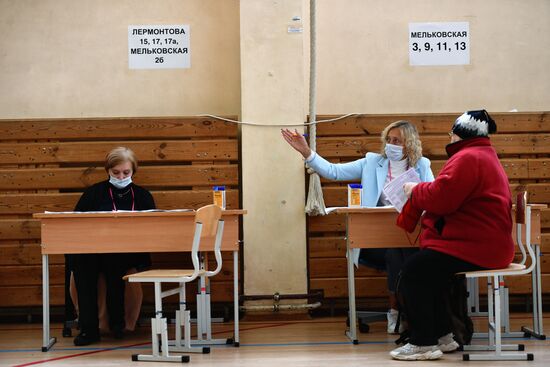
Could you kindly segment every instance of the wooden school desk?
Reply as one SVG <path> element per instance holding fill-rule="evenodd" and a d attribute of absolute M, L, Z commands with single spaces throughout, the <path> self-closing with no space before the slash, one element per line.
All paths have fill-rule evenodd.
<path fill-rule="evenodd" d="M 410 240 L 413 244 L 418 235 L 419 225 L 414 233 L 406 235 L 404 230 L 396 226 L 397 212 L 393 207 L 353 208 L 336 208 L 333 213 L 346 216 L 347 269 L 348 273 L 348 290 L 350 327 L 346 334 L 354 344 L 358 344 L 356 325 L 356 315 L 354 267 L 352 250 L 356 248 L 380 248 L 411 247 Z M 535 204 L 529 204 L 532 210 L 531 221 L 531 244 L 541 244 L 541 211 L 547 205 Z M 540 297 L 541 293 L 540 284 L 540 265 L 537 261 L 537 265 L 531 277 L 538 279 L 538 284 L 533 286 L 533 299 L 541 308 Z M 534 324 L 541 323 L 542 313 L 535 312 Z M 515 242 L 515 234 L 516 226 L 514 225 L 513 237 Z"/>
<path fill-rule="evenodd" d="M 57 339 L 50 337 L 49 280 L 48 257 L 51 254 L 113 253 L 136 252 L 169 252 L 190 251 L 193 240 L 195 211 L 145 211 L 123 212 L 69 213 L 35 213 L 33 217 L 41 220 L 41 240 L 43 287 L 43 335 L 42 352 L 48 351 Z M 234 341 L 239 343 L 238 316 L 238 286 L 239 216 L 246 214 L 246 210 L 223 210 L 222 217 L 225 223 L 221 251 L 233 251 L 234 271 L 234 308 L 235 312 Z M 201 243 L 201 250 L 213 250 L 214 245 L 213 241 Z"/>

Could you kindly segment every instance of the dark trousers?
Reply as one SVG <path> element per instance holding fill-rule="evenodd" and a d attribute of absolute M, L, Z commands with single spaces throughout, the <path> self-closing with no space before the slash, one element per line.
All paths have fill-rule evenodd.
<path fill-rule="evenodd" d="M 449 255 L 429 249 L 425 249 L 408 257 L 403 267 L 399 282 L 398 291 L 403 300 L 409 326 L 410 338 L 409 343 L 421 346 L 436 345 L 439 337 L 443 336 L 451 332 L 450 316 L 447 312 L 444 302 L 444 296 L 447 291 L 452 277 L 459 272 L 481 270 L 482 268 Z"/>
<path fill-rule="evenodd" d="M 106 287 L 106 304 L 109 317 L 109 325 L 112 330 L 123 329 L 125 325 L 124 316 L 124 296 L 125 284 L 122 278 L 126 273 L 127 269 L 127 265 L 125 259 L 125 254 L 83 254 L 81 255 L 75 255 L 72 259 L 72 266 L 78 295 L 79 313 L 79 322 L 80 330 L 87 333 L 94 334 L 99 332 L 98 308 L 98 301 L 97 286 L 99 273 L 103 273 L 105 277 Z"/>
<path fill-rule="evenodd" d="M 387 274 L 387 283 L 388 291 L 395 294 L 397 282 L 399 274 L 407 258 L 413 254 L 419 251 L 418 248 L 373 248 L 371 249 L 362 249 L 360 253 L 359 262 L 361 264 L 381 271 L 385 270 Z"/>

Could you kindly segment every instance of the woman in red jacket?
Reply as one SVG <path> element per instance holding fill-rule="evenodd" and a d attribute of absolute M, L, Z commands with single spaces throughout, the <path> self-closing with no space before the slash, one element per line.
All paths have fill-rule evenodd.
<path fill-rule="evenodd" d="M 450 279 L 459 272 L 508 267 L 514 256 L 514 246 L 512 237 L 511 198 L 508 179 L 487 134 L 496 132 L 496 124 L 485 110 L 467 111 L 457 119 L 450 134 L 451 142 L 446 148 L 449 158 L 434 182 L 416 184 L 408 183 L 404 185 L 405 194 L 410 197 L 408 204 L 398 220 L 402 223 L 416 223 L 422 212 L 425 211 L 421 224 L 422 230 L 420 241 L 421 251 L 408 258 L 402 270 L 399 289 L 403 297 L 410 328 L 410 342 L 404 346 L 393 350 L 390 354 L 393 358 L 403 360 L 420 360 L 441 358 L 442 353 L 456 350 L 458 345 L 452 338 L 449 316 L 445 312 L 442 300 Z"/>

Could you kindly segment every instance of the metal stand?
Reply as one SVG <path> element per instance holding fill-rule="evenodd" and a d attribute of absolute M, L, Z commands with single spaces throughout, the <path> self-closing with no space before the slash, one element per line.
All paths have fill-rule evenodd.
<path fill-rule="evenodd" d="M 357 320 L 356 308 L 355 295 L 354 272 L 354 265 L 352 260 L 353 256 L 353 252 L 349 245 L 349 238 L 347 238 L 347 259 L 348 281 L 349 312 L 349 318 L 350 322 L 349 326 L 349 330 L 346 331 L 346 336 L 351 340 L 354 345 L 358 344 L 356 324 Z"/>
<path fill-rule="evenodd" d="M 46 352 L 56 343 L 57 339 L 50 336 L 50 313 L 49 290 L 49 255 L 45 254 L 42 257 L 42 284 L 43 306 L 43 335 L 42 352 Z"/>
<path fill-rule="evenodd" d="M 167 324 L 166 318 L 162 316 L 162 301 L 163 293 L 161 290 L 161 285 L 158 281 L 154 283 L 155 291 L 155 318 L 151 318 L 152 346 L 152 354 L 150 355 L 137 354 L 132 356 L 132 361 L 144 361 L 167 362 L 177 362 L 186 363 L 190 360 L 189 356 L 179 356 L 169 355 Z M 162 344 L 167 347 L 162 348 Z M 177 331 L 179 328 L 179 324 L 176 329 Z"/>
<path fill-rule="evenodd" d="M 468 294 L 467 303 L 469 312 L 469 316 L 483 316 L 487 317 L 488 313 L 480 310 L 479 293 L 479 287 L 478 278 L 468 278 L 467 281 L 467 290 Z"/>
<path fill-rule="evenodd" d="M 505 285 L 500 293 L 501 299 L 501 316 L 503 331 L 501 336 L 505 338 L 514 337 L 533 337 L 541 340 L 545 340 L 546 336 L 543 331 L 542 297 L 541 274 L 540 261 L 537 261 L 534 269 L 531 273 L 532 283 L 533 319 L 533 327 L 529 328 L 525 326 L 521 326 L 521 331 L 511 331 L 509 313 L 509 290 Z M 479 293 L 478 278 L 469 278 L 467 281 L 468 297 L 467 302 L 470 316 L 488 316 L 488 313 L 480 311 L 479 300 Z M 540 259 L 541 255 L 539 245 L 532 244 L 536 259 Z M 487 338 L 489 333 L 474 333 L 472 338 Z M 500 281 L 504 283 L 504 277 L 500 277 Z"/>
<path fill-rule="evenodd" d="M 481 354 L 463 354 L 463 360 L 467 361 L 474 360 L 524 360 L 531 361 L 535 359 L 533 353 L 524 353 L 524 345 L 503 345 L 502 340 L 503 334 L 502 329 L 509 329 L 508 294 L 508 290 L 504 285 L 504 276 L 509 275 L 521 275 L 535 272 L 535 267 L 539 262 L 531 245 L 531 208 L 525 205 L 525 196 L 518 195 L 516 218 L 517 228 L 516 232 L 518 245 L 524 254 L 524 249 L 522 241 L 522 228 L 525 223 L 525 242 L 531 261 L 531 265 L 526 269 L 525 264 L 525 254 L 523 262 L 519 264 L 512 264 L 505 269 L 465 272 L 466 278 L 472 278 L 487 277 L 488 281 L 487 295 L 488 299 L 488 327 L 487 340 L 488 344 L 485 346 L 464 346 L 464 351 L 473 350 L 478 350 L 491 351 L 491 353 Z M 524 217 L 518 216 L 520 208 L 525 206 Z M 520 353 L 503 352 L 507 350 L 523 351 Z"/>
<path fill-rule="evenodd" d="M 186 309 L 186 302 L 185 283 L 179 283 L 179 304 L 180 308 L 176 312 L 175 340 L 168 342 L 169 350 L 175 352 L 198 353 L 206 354 L 211 352 L 209 347 L 191 347 L 191 332 L 190 311 Z M 183 338 L 182 335 L 182 328 L 183 330 Z"/>
<path fill-rule="evenodd" d="M 479 346 L 465 345 L 463 351 L 492 351 L 495 353 L 485 354 L 463 354 L 463 361 L 478 360 L 482 361 L 493 360 L 534 360 L 533 353 L 501 353 L 504 351 L 524 351 L 524 345 L 502 345 L 501 342 L 502 333 L 501 328 L 501 312 L 499 312 L 501 305 L 500 282 L 500 276 L 488 277 L 488 303 L 489 307 L 488 312 L 489 324 L 488 341 L 488 345 Z"/>
<path fill-rule="evenodd" d="M 223 319 L 211 319 L 211 306 L 210 283 L 206 276 L 200 276 L 198 284 L 197 303 L 197 339 L 191 342 L 192 344 L 201 345 L 218 345 L 233 344 L 234 342 L 233 338 L 221 339 L 212 339 L 212 329 L 211 325 L 213 321 L 218 321 L 223 322 Z M 201 269 L 205 269 L 205 258 L 201 256 Z"/>
<path fill-rule="evenodd" d="M 387 312 L 371 311 L 357 311 L 356 313 L 359 324 L 359 330 L 361 333 L 365 333 L 369 332 L 370 328 L 368 324 L 371 322 L 380 321 L 387 321 Z"/>
<path fill-rule="evenodd" d="M 523 326 L 521 329 L 526 337 L 533 337 L 544 341 L 546 337 L 543 331 L 542 297 L 541 272 L 540 261 L 537 261 L 536 267 L 531 274 L 532 280 L 533 315 L 533 329 Z M 542 256 L 540 252 L 540 246 L 535 243 L 534 249 L 537 260 Z"/>
<path fill-rule="evenodd" d="M 211 318 L 211 307 L 210 284 L 207 276 L 201 275 L 198 279 L 198 291 L 196 299 L 197 305 L 197 318 L 194 320 L 190 319 L 190 311 L 186 309 L 185 287 L 181 285 L 182 290 L 180 293 L 180 310 L 176 311 L 176 335 L 175 340 L 169 341 L 170 351 L 194 353 L 210 353 L 210 347 L 192 347 L 192 345 L 223 345 L 234 344 L 237 348 L 239 345 L 238 330 L 238 254 L 235 250 L 234 255 L 234 289 L 235 311 L 235 328 L 234 330 L 235 338 L 217 339 L 212 339 L 212 322 L 223 322 L 223 318 Z M 191 339 L 190 331 L 190 327 L 185 327 L 186 323 L 190 323 L 196 320 L 197 328 L 197 339 Z M 204 257 L 201 256 L 201 271 L 206 269 Z M 183 326 L 184 334 L 182 339 L 181 327 Z"/>
<path fill-rule="evenodd" d="M 520 331 L 511 331 L 510 323 L 509 310 L 509 288 L 505 286 L 504 277 L 500 276 L 499 279 L 501 286 L 499 294 L 500 294 L 501 316 L 500 314 L 501 321 L 501 325 L 502 329 L 501 336 L 504 338 L 513 338 L 524 337 L 524 332 Z M 483 333 L 479 332 L 473 334 L 473 338 L 481 338 L 485 339 L 489 337 L 488 333 Z M 475 316 L 483 316 L 484 312 L 480 312 Z M 488 289 L 491 282 L 491 278 L 488 278 Z M 478 278 L 473 279 L 468 280 L 476 280 L 476 284 Z M 477 293 L 477 297 L 479 298 L 479 293 Z M 488 294 L 488 297 L 493 296 Z M 514 350 L 519 350 L 517 349 L 511 349 Z"/>

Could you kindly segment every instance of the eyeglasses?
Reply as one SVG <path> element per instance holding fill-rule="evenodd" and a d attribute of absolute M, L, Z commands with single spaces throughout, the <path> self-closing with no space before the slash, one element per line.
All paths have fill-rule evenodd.
<path fill-rule="evenodd" d="M 448 133 L 449 137 L 451 137 L 455 134 L 453 133 L 455 132 L 451 131 L 449 132 Z"/>

